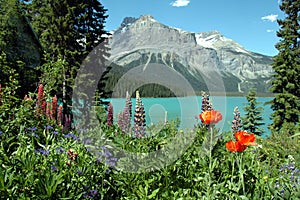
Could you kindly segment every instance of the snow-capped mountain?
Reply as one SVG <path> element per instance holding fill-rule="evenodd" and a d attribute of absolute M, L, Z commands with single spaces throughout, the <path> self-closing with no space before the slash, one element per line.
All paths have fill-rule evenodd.
<path fill-rule="evenodd" d="M 272 61 L 272 57 L 249 51 L 244 48 L 233 40 L 225 37 L 220 32 L 214 31 L 195 33 L 186 31 L 176 28 L 167 26 L 157 21 L 151 15 L 146 15 L 136 18 L 129 17 L 125 18 L 119 28 L 113 32 L 110 43 L 111 53 L 111 61 L 115 64 L 121 66 L 126 69 L 129 69 L 142 64 L 146 65 L 150 62 L 155 63 L 160 63 L 175 70 L 183 75 L 191 84 L 195 90 L 203 90 L 207 89 L 207 81 L 213 83 L 217 72 L 221 77 L 227 92 L 245 92 L 251 87 L 256 87 L 258 92 L 268 92 L 268 83 L 271 78 L 272 68 L 270 65 Z M 220 90 L 219 86 L 217 86 L 208 89 L 216 91 Z"/>

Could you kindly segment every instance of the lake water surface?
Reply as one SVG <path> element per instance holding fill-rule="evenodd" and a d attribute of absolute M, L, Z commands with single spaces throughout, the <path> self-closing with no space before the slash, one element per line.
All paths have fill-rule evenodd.
<path fill-rule="evenodd" d="M 167 111 L 167 119 L 172 120 L 178 118 L 181 120 L 180 128 L 184 129 L 189 128 L 193 128 L 194 124 L 200 123 L 198 116 L 201 112 L 201 106 L 202 96 L 195 96 L 193 97 L 185 97 L 163 98 L 141 98 L 145 108 L 146 120 L 146 125 L 155 124 L 159 122 L 164 122 L 165 118 L 165 114 Z M 243 117 L 245 113 L 243 108 L 247 103 L 246 97 L 212 96 L 209 98 L 212 102 L 214 110 L 219 110 L 223 116 L 223 120 L 216 125 L 222 131 L 227 131 L 231 129 L 231 122 L 233 119 L 233 110 L 237 105 Z M 266 127 L 272 122 L 269 118 L 272 111 L 269 105 L 264 105 L 265 102 L 270 101 L 273 97 L 257 97 L 257 102 L 261 102 L 260 106 L 264 108 L 262 117 L 264 118 L 265 125 L 261 127 L 266 131 L 266 135 L 268 135 L 270 131 Z M 117 120 L 117 114 L 124 110 L 125 103 L 125 99 L 121 99 L 111 99 L 114 109 L 114 115 L 115 123 Z M 133 107 L 132 111 L 134 114 L 135 99 L 132 99 Z"/>

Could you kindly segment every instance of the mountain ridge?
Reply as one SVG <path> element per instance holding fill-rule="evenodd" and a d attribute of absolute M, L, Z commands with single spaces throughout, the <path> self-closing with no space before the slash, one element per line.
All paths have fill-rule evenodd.
<path fill-rule="evenodd" d="M 225 91 L 242 93 L 247 92 L 250 87 L 256 87 L 260 93 L 268 92 L 269 84 L 273 71 L 271 65 L 273 57 L 249 51 L 233 40 L 226 37 L 216 30 L 196 33 L 183 30 L 165 25 L 157 21 L 150 15 L 144 15 L 138 18 L 126 17 L 123 21 L 118 29 L 112 32 L 112 36 L 110 40 L 111 55 L 110 60 L 119 66 L 129 69 L 139 64 L 146 64 L 150 62 L 155 62 L 163 64 L 174 69 L 178 72 L 181 71 L 189 81 L 193 80 L 192 86 L 197 89 L 197 85 L 208 84 L 203 82 L 203 77 L 210 79 L 217 71 L 225 82 Z M 218 92 L 218 88 L 211 87 L 211 90 Z M 206 87 L 199 87 L 202 89 L 209 89 Z M 213 73 L 212 68 L 216 70 Z"/>

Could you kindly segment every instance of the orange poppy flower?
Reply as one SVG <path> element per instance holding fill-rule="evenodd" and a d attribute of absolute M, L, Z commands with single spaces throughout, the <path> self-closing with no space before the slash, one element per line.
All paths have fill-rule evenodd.
<path fill-rule="evenodd" d="M 222 115 L 219 111 L 213 110 L 209 110 L 211 111 L 205 111 L 200 114 L 199 117 L 204 124 L 217 124 L 218 122 L 222 120 Z"/>
<path fill-rule="evenodd" d="M 243 152 L 247 147 L 248 146 L 244 145 L 237 141 L 234 141 L 230 140 L 230 141 L 225 144 L 227 145 L 225 145 L 228 150 L 232 152 Z"/>
<path fill-rule="evenodd" d="M 238 142 L 244 145 L 249 146 L 253 146 L 258 145 L 254 142 L 255 140 L 256 139 L 254 134 L 250 134 L 245 131 L 239 131 L 235 133 L 235 137 Z"/>

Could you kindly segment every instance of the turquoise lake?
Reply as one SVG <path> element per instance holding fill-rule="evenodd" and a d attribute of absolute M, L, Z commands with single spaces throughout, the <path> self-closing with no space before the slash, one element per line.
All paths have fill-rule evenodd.
<path fill-rule="evenodd" d="M 167 117 L 168 121 L 178 118 L 181 120 L 180 128 L 183 129 L 193 128 L 195 124 L 200 123 L 198 116 L 201 112 L 201 106 L 202 96 L 195 96 L 193 97 L 185 97 L 163 98 L 141 98 L 145 108 L 146 122 L 147 125 L 155 124 L 159 122 L 164 122 L 165 118 L 165 114 L 167 111 Z M 247 103 L 246 97 L 211 96 L 210 99 L 212 102 L 214 110 L 218 110 L 222 113 L 223 117 L 222 121 L 217 124 L 217 127 L 220 128 L 220 131 L 227 131 L 231 130 L 231 122 L 233 119 L 233 110 L 237 105 L 242 117 L 245 113 L 243 108 Z M 259 106 L 264 108 L 262 116 L 264 119 L 265 125 L 261 127 L 265 130 L 265 134 L 268 135 L 269 131 L 266 127 L 272 122 L 269 118 L 272 111 L 269 105 L 264 105 L 265 102 L 270 101 L 273 97 L 258 97 L 256 102 L 260 102 Z M 125 99 L 118 98 L 114 99 L 110 99 L 114 109 L 114 121 L 117 122 L 117 117 L 119 112 L 123 111 L 125 104 Z M 132 98 L 132 105 L 133 103 L 132 112 L 134 113 L 135 104 L 135 100 L 136 99 Z"/>

